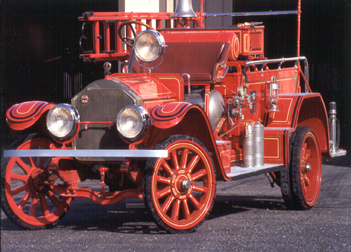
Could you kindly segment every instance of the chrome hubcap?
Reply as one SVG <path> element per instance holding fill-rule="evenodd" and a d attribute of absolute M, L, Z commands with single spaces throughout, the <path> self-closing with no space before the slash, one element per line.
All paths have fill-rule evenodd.
<path fill-rule="evenodd" d="M 188 179 L 184 179 L 181 184 L 182 187 L 185 192 L 189 190 L 191 187 L 191 183 Z"/>
<path fill-rule="evenodd" d="M 306 163 L 305 168 L 305 172 L 308 173 L 311 171 L 311 165 L 308 163 Z"/>

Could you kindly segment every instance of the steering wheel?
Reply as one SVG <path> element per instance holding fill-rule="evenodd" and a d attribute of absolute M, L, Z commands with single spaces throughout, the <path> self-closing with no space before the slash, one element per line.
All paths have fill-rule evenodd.
<path fill-rule="evenodd" d="M 131 21 L 127 21 L 122 23 L 121 24 L 118 29 L 118 35 L 122 40 L 125 43 L 130 46 L 133 46 L 134 40 L 137 35 L 135 30 L 132 24 L 136 24 L 144 26 L 149 29 L 153 30 L 155 29 L 151 26 L 140 21 L 132 20 Z M 123 37 L 122 34 L 122 29 L 127 25 L 131 28 L 134 38 L 130 38 L 127 34 L 126 37 Z"/>

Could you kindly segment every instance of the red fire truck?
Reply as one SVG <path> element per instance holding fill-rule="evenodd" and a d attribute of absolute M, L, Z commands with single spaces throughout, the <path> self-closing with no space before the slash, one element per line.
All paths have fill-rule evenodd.
<path fill-rule="evenodd" d="M 322 172 L 321 159 L 345 155 L 346 151 L 339 148 L 339 125 L 336 115 L 336 103 L 329 104 L 329 119 L 321 94 L 311 92 L 308 77 L 308 60 L 299 53 L 301 2 L 296 11 L 278 11 L 243 13 L 204 13 L 202 0 L 200 12 L 194 12 L 190 0 L 179 0 L 175 13 L 85 12 L 79 19 L 82 23 L 82 36 L 79 42 L 83 52 L 80 57 L 85 61 L 104 61 L 104 78 L 92 82 L 72 98 L 71 104 L 57 104 L 41 101 L 31 101 L 13 105 L 6 113 L 7 123 L 13 130 L 34 132 L 16 141 L 5 153 L 1 173 L 1 205 L 8 218 L 25 229 L 41 229 L 55 225 L 68 209 L 73 198 L 86 197 L 101 205 L 116 204 L 127 198 L 143 199 L 146 207 L 159 227 L 171 233 L 191 232 L 197 229 L 209 214 L 214 203 L 217 182 L 235 180 L 266 173 L 272 182 L 281 188 L 282 196 L 288 208 L 309 209 L 315 205 L 320 191 Z M 264 55 L 264 26 L 260 23 L 241 23 L 228 28 L 204 28 L 205 18 L 217 16 L 284 15 L 296 14 L 298 22 L 297 57 L 269 59 Z M 81 187 L 79 183 L 89 179 L 96 181 L 99 190 Z M 120 65 L 120 73 L 111 73 L 111 63 Z M 85 36 L 88 28 L 92 36 Z"/>

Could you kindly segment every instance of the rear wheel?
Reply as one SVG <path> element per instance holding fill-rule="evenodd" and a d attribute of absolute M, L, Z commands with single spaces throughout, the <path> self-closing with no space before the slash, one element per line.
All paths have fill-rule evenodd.
<path fill-rule="evenodd" d="M 314 206 L 317 201 L 319 195 L 321 184 L 322 171 L 321 154 L 316 136 L 310 127 L 305 126 L 303 127 L 298 127 L 295 139 L 292 146 L 290 167 L 288 171 L 282 171 L 280 177 L 282 193 L 286 204 L 289 208 L 302 209 L 308 209 Z"/>
<path fill-rule="evenodd" d="M 188 136 L 180 135 L 173 136 L 158 145 L 155 149 L 165 149 L 169 153 L 168 158 L 160 158 L 148 160 L 143 183 L 143 188 L 145 203 L 148 209 L 154 218 L 156 223 L 163 229 L 170 233 L 183 233 L 195 231 L 207 217 L 213 205 L 215 194 L 215 168 L 212 160 L 206 148 L 197 140 Z"/>
<path fill-rule="evenodd" d="M 2 162 L 1 172 L 2 179 L 1 184 L 1 200 L 2 208 L 9 219 L 19 226 L 26 229 L 43 229 L 54 225 L 62 218 L 68 209 L 72 198 L 61 198 L 50 190 L 48 179 L 50 175 L 48 169 L 48 165 L 52 159 L 48 158 L 38 158 L 34 157 L 26 158 L 13 157 Z M 30 136 L 17 142 L 16 150 L 43 149 L 49 149 L 50 144 L 50 140 L 42 137 L 37 137 L 31 134 Z"/>

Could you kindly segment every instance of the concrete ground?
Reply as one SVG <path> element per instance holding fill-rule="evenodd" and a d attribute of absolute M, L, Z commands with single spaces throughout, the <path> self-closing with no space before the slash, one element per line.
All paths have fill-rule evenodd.
<path fill-rule="evenodd" d="M 26 231 L 19 228 L 6 218 L 5 214 L 1 210 L 1 251 L 104 251 L 252 251 L 351 251 L 350 231 L 351 227 L 351 155 L 324 163 L 321 191 L 316 206 L 307 211 L 289 211 L 284 207 L 279 187 L 271 188 L 266 177 L 262 175 L 232 182 L 218 182 L 217 187 L 217 197 L 209 219 L 203 223 L 195 233 L 176 235 L 167 234 L 156 226 L 144 208 L 127 209 L 125 204 L 136 200 L 129 200 L 114 206 L 100 206 L 87 199 L 75 199 L 68 213 L 58 226 L 52 229 L 40 231 Z"/>

